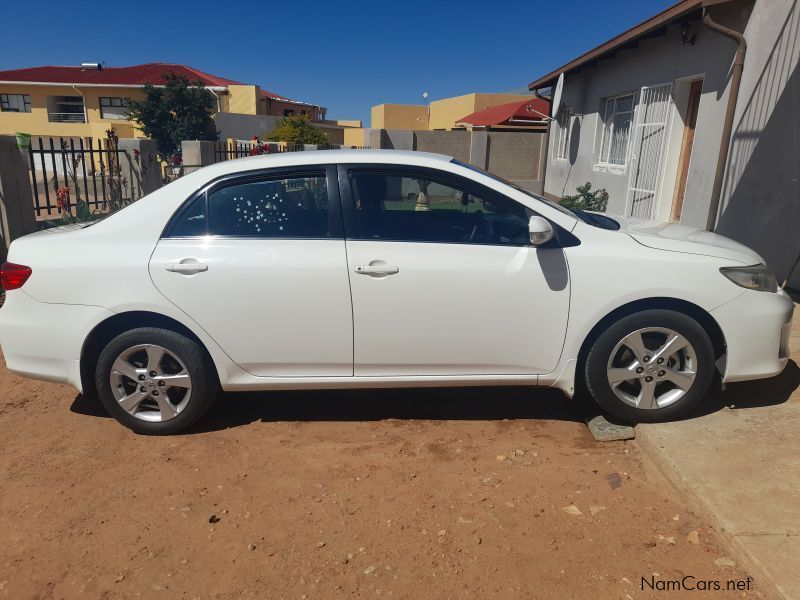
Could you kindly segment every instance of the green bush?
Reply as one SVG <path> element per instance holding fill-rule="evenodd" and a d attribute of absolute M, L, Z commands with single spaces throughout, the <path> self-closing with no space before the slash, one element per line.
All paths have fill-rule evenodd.
<path fill-rule="evenodd" d="M 182 140 L 205 140 L 216 141 L 218 137 L 213 116 L 215 112 L 216 102 L 213 94 L 205 88 L 201 81 L 191 82 L 184 76 L 171 73 L 164 76 L 165 82 L 163 87 L 156 87 L 148 83 L 144 87 L 145 99 L 140 101 L 131 100 L 129 120 L 137 125 L 146 136 L 156 141 L 160 157 L 165 161 L 180 153 Z"/>
<path fill-rule="evenodd" d="M 604 189 L 593 190 L 590 181 L 581 186 L 577 186 L 577 195 L 567 195 L 562 198 L 560 204 L 566 208 L 591 211 L 605 212 L 606 210 L 609 197 L 608 192 Z"/>
<path fill-rule="evenodd" d="M 267 134 L 266 139 L 270 141 L 286 142 L 298 144 L 310 144 L 323 145 L 328 143 L 328 136 L 318 128 L 311 124 L 309 116 L 305 114 L 296 114 L 281 118 L 275 129 Z"/>

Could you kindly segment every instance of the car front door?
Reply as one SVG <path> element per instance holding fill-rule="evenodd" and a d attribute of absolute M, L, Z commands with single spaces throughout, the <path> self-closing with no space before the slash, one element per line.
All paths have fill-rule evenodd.
<path fill-rule="evenodd" d="M 534 212 L 511 199 L 456 175 L 439 170 L 388 166 L 382 167 L 341 166 L 339 171 L 354 315 L 354 373 L 358 376 L 426 376 L 527 375 L 550 373 L 557 365 L 564 341 L 569 305 L 569 283 L 566 259 L 560 247 L 533 248 L 528 241 L 528 219 Z"/>
<path fill-rule="evenodd" d="M 174 217 L 151 257 L 150 274 L 157 288 L 210 335 L 240 367 L 256 376 L 353 376 L 352 311 L 335 167 L 317 167 L 308 169 L 240 175 L 214 183 L 191 199 Z"/>

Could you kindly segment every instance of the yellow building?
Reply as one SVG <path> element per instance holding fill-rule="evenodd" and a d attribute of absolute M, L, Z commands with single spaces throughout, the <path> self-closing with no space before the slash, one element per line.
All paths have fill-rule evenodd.
<path fill-rule="evenodd" d="M 428 116 L 427 107 L 420 105 L 386 104 L 380 104 L 371 108 L 371 127 L 377 129 L 395 129 L 428 130 Z"/>
<path fill-rule="evenodd" d="M 86 64 L 80 67 L 39 67 L 0 71 L 0 134 L 26 133 L 36 136 L 50 137 L 101 138 L 110 127 L 114 127 L 120 137 L 142 137 L 127 119 L 129 100 L 144 98 L 144 84 L 163 85 L 165 75 L 171 73 L 184 76 L 193 82 L 199 82 L 215 96 L 218 113 L 285 116 L 297 113 L 308 113 L 313 121 L 325 120 L 326 109 L 320 106 L 292 100 L 252 85 L 214 76 L 184 65 L 156 63 L 124 67 L 103 67 L 97 64 Z"/>
<path fill-rule="evenodd" d="M 427 106 L 421 105 L 383 104 L 372 107 L 371 116 L 371 127 L 378 129 L 446 130 L 457 128 L 456 124 L 465 116 L 490 107 L 502 104 L 529 99 L 531 95 L 488 93 L 472 93 L 434 101 Z"/>

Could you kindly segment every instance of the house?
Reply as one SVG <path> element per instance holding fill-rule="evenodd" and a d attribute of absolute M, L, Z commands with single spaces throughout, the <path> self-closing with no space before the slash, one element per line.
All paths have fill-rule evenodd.
<path fill-rule="evenodd" d="M 609 212 L 715 230 L 751 246 L 763 256 L 781 280 L 787 276 L 800 251 L 800 76 L 796 67 L 800 50 L 800 8 L 797 0 L 683 0 L 532 82 L 528 89 L 539 93 L 554 89 L 563 75 L 563 91 L 556 120 L 551 122 L 544 188 L 546 195 L 558 199 L 587 181 L 609 192 Z M 800 274 L 796 270 L 790 285 L 800 288 Z"/>
<path fill-rule="evenodd" d="M 200 81 L 216 98 L 217 124 L 225 136 L 225 128 L 231 129 L 241 121 L 248 123 L 265 121 L 255 117 L 280 117 L 297 113 L 308 113 L 314 121 L 325 120 L 326 109 L 318 105 L 292 100 L 258 86 L 211 75 L 185 65 L 161 63 L 153 63 L 121 67 L 105 67 L 99 63 L 85 63 L 81 66 L 46 66 L 0 71 L 0 134 L 23 132 L 38 136 L 99 138 L 113 125 L 120 137 L 135 137 L 138 133 L 127 119 L 129 100 L 144 98 L 144 84 L 163 85 L 166 74 L 182 75 L 193 82 Z"/>
<path fill-rule="evenodd" d="M 382 104 L 371 107 L 371 128 L 376 129 L 441 130 L 464 129 L 463 125 L 458 124 L 463 117 L 484 109 L 504 103 L 530 101 L 532 96 L 524 94 L 483 93 L 472 93 L 433 101 L 428 105 Z"/>

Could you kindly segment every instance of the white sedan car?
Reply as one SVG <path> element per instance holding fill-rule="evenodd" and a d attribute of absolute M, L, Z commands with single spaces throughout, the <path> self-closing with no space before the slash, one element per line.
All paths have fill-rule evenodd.
<path fill-rule="evenodd" d="M 451 157 L 414 152 L 354 150 L 286 153 L 228 161 L 196 171 L 94 224 L 43 231 L 14 241 L 1 273 L 7 299 L 0 312 L 0 343 L 9 369 L 26 376 L 67 383 L 86 394 L 96 393 L 110 415 L 140 434 L 168 434 L 185 429 L 205 413 L 219 391 L 414 386 L 518 385 L 556 386 L 569 396 L 584 387 L 604 409 L 628 421 L 670 420 L 702 400 L 718 372 L 724 383 L 774 376 L 784 369 L 793 304 L 755 251 L 724 237 L 683 227 L 567 210 Z"/>

